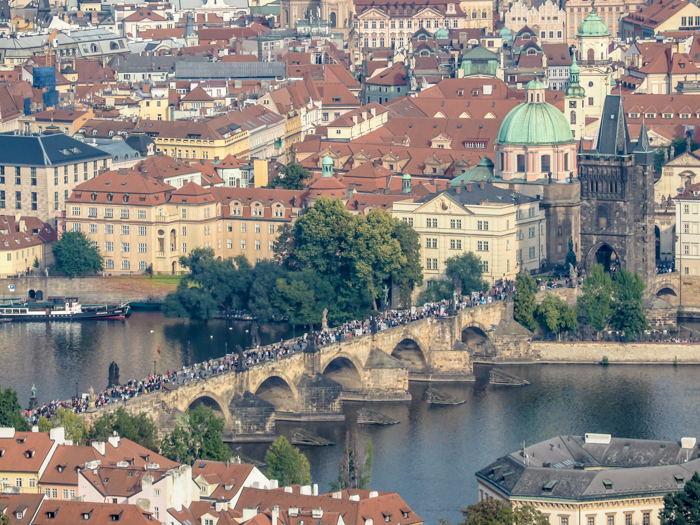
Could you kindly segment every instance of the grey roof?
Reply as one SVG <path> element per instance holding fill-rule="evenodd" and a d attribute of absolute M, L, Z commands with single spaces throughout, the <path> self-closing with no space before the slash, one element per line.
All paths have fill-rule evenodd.
<path fill-rule="evenodd" d="M 224 79 L 269 78 L 282 77 L 286 78 L 286 63 L 282 62 L 252 62 L 248 63 L 194 62 L 190 60 L 186 62 L 178 62 L 175 66 L 175 77 L 179 79 Z M 190 59 L 195 57 L 186 57 Z"/>
<path fill-rule="evenodd" d="M 92 139 L 92 141 L 86 141 L 87 144 L 104 152 L 110 155 L 115 162 L 122 162 L 126 160 L 137 158 L 141 158 L 141 154 L 129 145 L 124 140 L 102 139 Z"/>
<path fill-rule="evenodd" d="M 453 187 L 437 194 L 432 194 L 416 202 L 426 203 L 431 201 L 441 195 L 447 195 L 454 201 L 463 205 L 479 205 L 484 202 L 490 202 L 502 204 L 512 204 L 517 205 L 536 201 L 538 200 L 520 193 L 497 187 L 492 184 L 484 183 L 482 189 L 480 184 L 474 184 L 457 187 Z"/>
<path fill-rule="evenodd" d="M 499 61 L 499 55 L 481 46 L 475 46 L 475 47 L 465 52 L 462 56 L 462 60 L 494 60 Z"/>
<path fill-rule="evenodd" d="M 100 150 L 61 133 L 49 134 L 16 135 L 12 133 L 1 133 L 0 138 L 0 165 L 23 166 L 44 166 L 70 164 L 107 158 L 108 154 Z"/>
<path fill-rule="evenodd" d="M 605 101 L 599 131 L 597 146 L 597 153 L 604 155 L 626 155 L 632 152 L 632 148 L 624 111 L 622 104 L 621 96 L 617 95 L 607 95 Z"/>
<path fill-rule="evenodd" d="M 157 55 L 145 56 L 134 54 L 129 54 L 123 56 L 119 55 L 112 58 L 109 62 L 110 67 L 118 71 L 173 71 L 177 64 L 184 61 L 195 63 L 204 62 L 207 58 L 200 56 L 185 56 Z"/>
<path fill-rule="evenodd" d="M 485 468 L 477 472 L 477 477 L 510 497 L 519 498 L 536 498 L 575 501 L 665 494 L 679 489 L 700 467 L 697 444 L 691 449 L 682 449 L 680 442 L 613 438 L 606 444 L 586 443 L 586 439 L 578 436 L 560 436 L 544 441 L 498 459 Z"/>

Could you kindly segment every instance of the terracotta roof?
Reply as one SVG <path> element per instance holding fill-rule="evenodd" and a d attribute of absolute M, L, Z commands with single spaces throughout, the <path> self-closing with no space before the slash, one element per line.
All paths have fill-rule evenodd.
<path fill-rule="evenodd" d="M 101 466 L 93 470 L 81 470 L 79 475 L 84 477 L 90 485 L 104 497 L 118 496 L 131 498 L 143 489 L 143 477 L 150 476 L 153 478 L 152 483 L 154 484 L 164 478 L 166 473 L 169 469 L 165 468 L 151 469 L 123 467 L 107 467 Z"/>
<path fill-rule="evenodd" d="M 365 80 L 365 83 L 373 85 L 396 86 L 402 86 L 407 85 L 406 69 L 403 63 L 400 62 L 393 65 L 393 66 L 370 78 Z"/>
<path fill-rule="evenodd" d="M 192 477 L 196 480 L 199 476 L 203 476 L 211 486 L 212 484 L 219 485 L 210 496 L 215 499 L 224 499 L 229 500 L 239 492 L 246 480 L 253 470 L 254 466 L 247 464 L 237 464 L 233 463 L 197 460 L 192 467 Z"/>
<path fill-rule="evenodd" d="M 153 21 L 158 22 L 166 21 L 166 19 L 157 13 L 152 11 L 149 9 L 139 9 L 123 19 L 124 22 L 137 22 L 145 20 Z"/>
<path fill-rule="evenodd" d="M 229 154 L 221 160 L 216 166 L 216 168 L 231 169 L 239 168 L 244 165 L 236 159 L 232 154 Z"/>
<path fill-rule="evenodd" d="M 5 514 L 9 516 L 11 525 L 29 525 L 36 514 L 44 498 L 44 494 L 33 494 L 21 493 L 19 494 L 0 494 L 0 514 Z M 22 514 L 22 518 L 18 520 L 17 515 L 18 512 Z"/>
<path fill-rule="evenodd" d="M 13 438 L 0 438 L 0 472 L 17 472 L 38 473 L 43 464 L 55 443 L 55 441 L 51 440 L 48 432 L 15 432 Z"/>
<path fill-rule="evenodd" d="M 45 500 L 42 504 L 32 525 L 74 525 L 85 521 L 85 515 L 89 516 L 89 525 L 113 525 L 115 521 L 127 524 L 160 525 L 159 521 L 154 519 L 152 513 L 143 510 L 136 505 L 101 503 L 84 502 L 80 501 L 50 500 Z"/>
<path fill-rule="evenodd" d="M 187 519 L 192 525 L 204 523 L 203 516 L 210 515 L 218 525 L 237 525 L 240 520 L 242 513 L 232 509 L 217 511 L 216 504 L 208 501 L 193 501 L 188 508 L 183 507 L 180 513 L 171 507 L 167 512 L 176 519 L 180 523 L 185 523 Z"/>
<path fill-rule="evenodd" d="M 185 97 L 181 99 L 181 102 L 200 101 L 205 101 L 207 102 L 215 100 L 204 91 L 205 90 L 198 86 L 188 93 Z"/>

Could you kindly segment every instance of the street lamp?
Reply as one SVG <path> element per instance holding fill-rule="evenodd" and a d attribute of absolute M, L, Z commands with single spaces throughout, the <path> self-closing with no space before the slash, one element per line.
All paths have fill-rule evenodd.
<path fill-rule="evenodd" d="M 77 400 L 79 396 L 78 391 L 78 383 L 76 380 L 75 384 L 76 394 L 76 400 Z"/>
<path fill-rule="evenodd" d="M 156 360 L 154 360 L 154 378 L 155 380 L 156 370 Z"/>

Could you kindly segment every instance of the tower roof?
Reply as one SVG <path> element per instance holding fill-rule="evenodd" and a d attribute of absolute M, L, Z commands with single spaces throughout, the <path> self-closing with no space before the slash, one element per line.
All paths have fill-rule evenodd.
<path fill-rule="evenodd" d="M 608 27 L 603 20 L 595 11 L 591 11 L 578 28 L 578 37 L 600 37 L 609 35 Z"/>
<path fill-rule="evenodd" d="M 597 153 L 604 155 L 628 155 L 632 150 L 622 102 L 620 95 L 607 95 L 604 104 L 597 144 Z"/>
<path fill-rule="evenodd" d="M 504 145 L 508 144 L 517 145 L 550 145 L 571 143 L 573 138 L 568 121 L 562 112 L 554 106 L 543 100 L 539 102 L 528 102 L 520 104 L 507 114 L 500 127 L 496 143 Z M 544 89 L 543 84 L 537 80 L 533 80 L 528 85 L 528 89 Z"/>

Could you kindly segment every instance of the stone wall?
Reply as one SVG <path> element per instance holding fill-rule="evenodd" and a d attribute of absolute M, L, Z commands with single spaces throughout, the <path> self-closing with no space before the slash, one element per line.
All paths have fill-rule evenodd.
<path fill-rule="evenodd" d="M 533 341 L 531 355 L 539 363 L 601 363 L 606 356 L 610 364 L 618 363 L 635 364 L 643 363 L 654 364 L 671 364 L 675 362 L 683 364 L 700 364 L 700 344 L 646 343 L 577 342 L 573 343 L 561 343 Z"/>
<path fill-rule="evenodd" d="M 177 279 L 142 276 L 126 277 L 79 277 L 72 279 L 65 277 L 47 277 L 34 276 L 22 278 L 6 279 L 0 281 L 0 298 L 27 298 L 30 290 L 42 290 L 44 299 L 50 296 L 77 296 L 83 304 L 119 303 L 123 301 L 130 302 L 143 302 L 162 303 L 165 299 L 165 295 L 177 289 Z M 14 285 L 14 292 L 9 291 L 8 285 Z"/>

